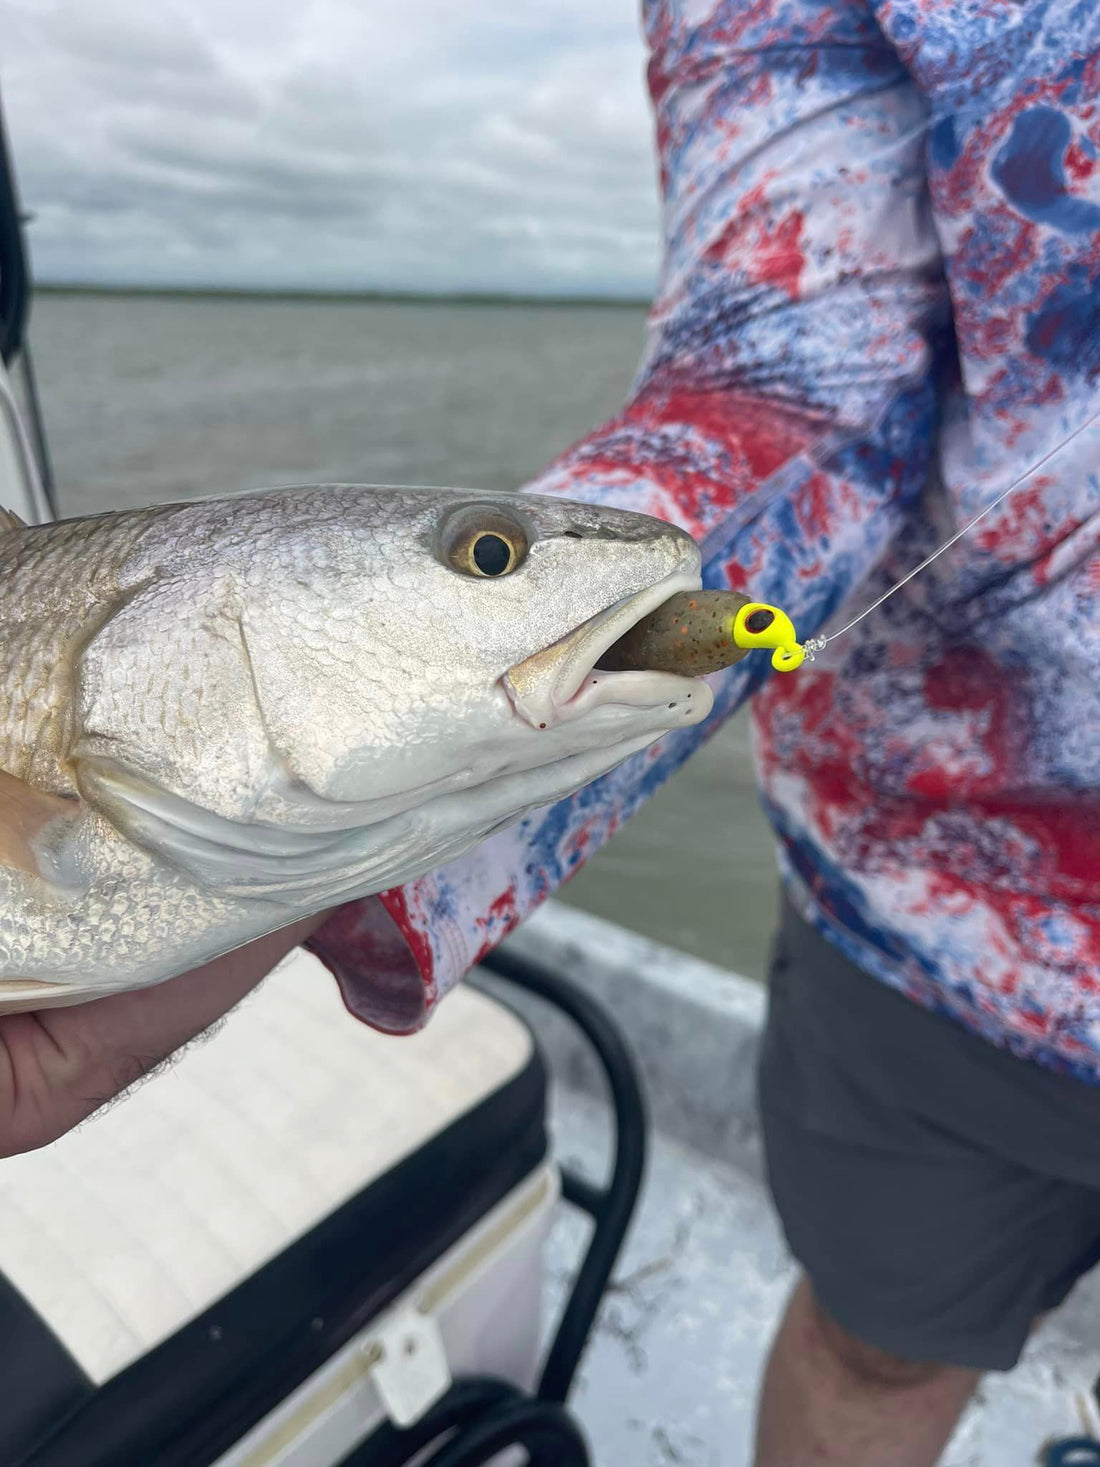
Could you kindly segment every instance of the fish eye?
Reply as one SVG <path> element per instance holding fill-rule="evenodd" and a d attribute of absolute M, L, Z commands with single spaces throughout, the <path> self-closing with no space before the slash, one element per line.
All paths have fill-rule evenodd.
<path fill-rule="evenodd" d="M 474 567 L 483 576 L 492 577 L 506 574 L 511 567 L 514 556 L 513 548 L 505 538 L 490 532 L 478 536 L 471 547 L 471 557 Z"/>
<path fill-rule="evenodd" d="M 518 518 L 494 508 L 473 505 L 453 517 L 444 527 L 442 549 L 446 563 L 459 573 L 480 578 L 498 578 L 509 575 L 519 567 L 527 557 L 529 544 L 527 532 Z"/>

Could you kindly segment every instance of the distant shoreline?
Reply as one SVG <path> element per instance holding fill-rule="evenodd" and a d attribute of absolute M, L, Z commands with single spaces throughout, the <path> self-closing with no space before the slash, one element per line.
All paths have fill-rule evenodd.
<path fill-rule="evenodd" d="M 63 295 L 256 301 L 297 301 L 313 303 L 437 305 L 456 306 L 515 306 L 549 308 L 599 307 L 604 308 L 647 309 L 651 301 L 645 297 L 563 296 L 482 292 L 319 291 L 203 286 L 172 286 L 110 285 L 75 282 L 35 282 L 34 291 L 36 295 Z"/>

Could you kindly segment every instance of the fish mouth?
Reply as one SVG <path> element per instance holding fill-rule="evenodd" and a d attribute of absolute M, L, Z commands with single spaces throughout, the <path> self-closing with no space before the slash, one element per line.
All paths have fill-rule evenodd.
<path fill-rule="evenodd" d="M 706 684 L 697 679 L 656 671 L 611 672 L 598 668 L 599 659 L 630 629 L 678 592 L 699 590 L 701 583 L 699 575 L 680 569 L 659 582 L 604 609 L 554 643 L 509 669 L 500 680 L 517 716 L 539 731 L 572 721 L 606 705 L 649 710 L 662 708 L 677 716 L 667 719 L 669 725 L 701 721 L 712 704 Z"/>

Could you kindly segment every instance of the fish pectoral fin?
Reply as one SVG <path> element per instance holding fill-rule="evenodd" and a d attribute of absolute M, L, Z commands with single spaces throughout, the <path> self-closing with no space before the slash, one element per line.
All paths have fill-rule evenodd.
<path fill-rule="evenodd" d="M 0 533 L 10 530 L 18 530 L 27 528 L 26 522 L 13 512 L 0 507 Z"/>
<path fill-rule="evenodd" d="M 71 885 L 64 875 L 60 848 L 73 823 L 82 814 L 83 804 L 79 799 L 64 797 L 37 789 L 16 776 L 0 769 L 0 866 L 29 873 L 53 884 Z"/>

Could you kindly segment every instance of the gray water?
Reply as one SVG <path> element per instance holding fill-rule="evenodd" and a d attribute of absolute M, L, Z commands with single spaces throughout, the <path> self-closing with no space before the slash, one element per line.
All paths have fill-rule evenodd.
<path fill-rule="evenodd" d="M 31 334 L 62 513 L 67 515 L 279 484 L 335 481 L 451 484 L 504 489 L 521 484 L 579 436 L 621 405 L 643 344 L 644 313 L 635 308 L 42 295 L 35 302 Z M 762 973 L 776 906 L 773 843 L 756 805 L 745 720 L 741 716 L 718 734 L 562 892 L 564 900 L 685 950 L 757 977 Z"/>

